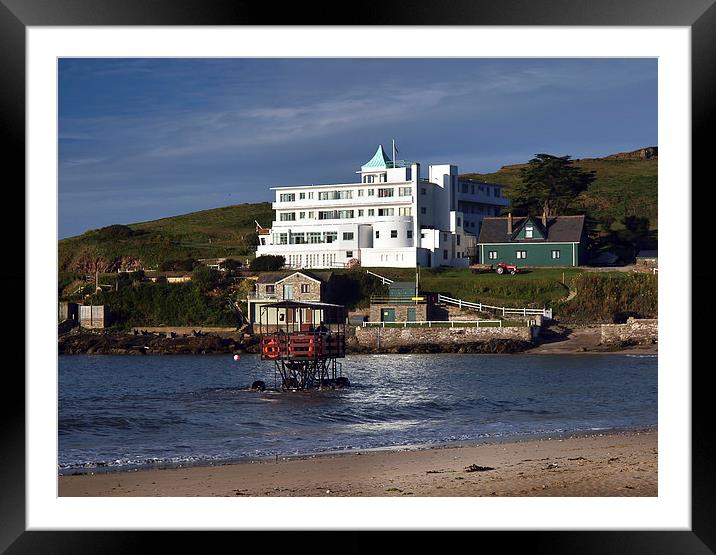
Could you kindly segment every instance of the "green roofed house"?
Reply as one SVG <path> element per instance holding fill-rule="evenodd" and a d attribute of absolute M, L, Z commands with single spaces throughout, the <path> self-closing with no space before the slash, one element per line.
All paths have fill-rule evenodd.
<path fill-rule="evenodd" d="M 582 265 L 586 259 L 585 215 L 546 217 L 536 218 L 532 216 L 522 217 L 514 217 L 510 214 L 505 217 L 484 217 L 477 244 L 480 263 L 493 264 L 501 263 L 514 264 L 520 267 L 561 267 Z"/>

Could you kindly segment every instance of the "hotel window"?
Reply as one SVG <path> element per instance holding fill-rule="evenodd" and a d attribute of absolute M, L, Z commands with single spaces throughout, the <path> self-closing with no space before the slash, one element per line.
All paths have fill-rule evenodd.
<path fill-rule="evenodd" d="M 358 217 L 360 217 L 364 216 L 364 210 L 362 209 L 358 209 Z"/>
<path fill-rule="evenodd" d="M 516 258 L 519 259 L 525 259 L 527 256 L 527 252 L 525 251 L 516 251 Z"/>
<path fill-rule="evenodd" d="M 408 239 L 412 239 L 413 237 L 413 230 L 407 230 L 407 237 Z"/>
<path fill-rule="evenodd" d="M 309 211 L 308 214 L 308 218 L 311 219 L 314 217 L 314 213 L 313 211 Z"/>
<path fill-rule="evenodd" d="M 374 216 L 374 209 L 368 209 L 368 216 Z"/>
<path fill-rule="evenodd" d="M 496 260 L 498 257 L 498 252 L 496 251 L 488 251 L 488 259 L 492 260 Z"/>
<path fill-rule="evenodd" d="M 281 213 L 280 216 L 280 221 L 295 221 L 296 217 L 295 216 L 295 212 L 292 212 L 288 213 Z"/>
<path fill-rule="evenodd" d="M 304 199 L 306 198 L 306 194 L 304 192 L 300 192 L 302 193 L 299 193 L 299 199 L 303 200 Z"/>
<path fill-rule="evenodd" d="M 410 196 L 412 191 L 411 187 L 399 187 L 399 196 Z"/>
<path fill-rule="evenodd" d="M 426 214 L 426 207 L 421 207 L 421 214 Z"/>
<path fill-rule="evenodd" d="M 400 207 L 398 212 L 400 216 L 411 216 L 412 214 L 412 208 L 410 207 Z"/>
<path fill-rule="evenodd" d="M 359 197 L 364 196 L 364 190 L 360 189 L 358 191 L 358 195 Z"/>
<path fill-rule="evenodd" d="M 309 192 L 308 194 L 308 198 L 311 199 L 315 198 L 314 197 L 314 193 L 313 192 Z"/>
<path fill-rule="evenodd" d="M 267 294 L 274 294 L 275 292 L 275 285 L 266 285 L 266 289 L 265 289 Z"/>
<path fill-rule="evenodd" d="M 367 195 L 370 196 L 374 196 L 374 189 L 368 189 L 367 191 Z"/>
<path fill-rule="evenodd" d="M 280 233 L 279 236 L 279 244 L 286 245 L 284 244 L 288 244 L 288 234 L 286 233 Z"/>
<path fill-rule="evenodd" d="M 533 238 L 533 226 L 527 226 L 525 229 L 525 238 L 529 238 L 527 239 Z"/>
<path fill-rule="evenodd" d="M 337 240 L 337 232 L 326 232 L 325 235 L 325 242 L 327 243 L 331 243 Z"/>
<path fill-rule="evenodd" d="M 353 251 L 346 251 L 346 258 L 352 258 L 353 256 Z"/>
<path fill-rule="evenodd" d="M 295 201 L 295 194 L 293 193 L 282 193 L 284 194 L 280 194 L 280 201 L 283 202 L 291 202 Z"/>
<path fill-rule="evenodd" d="M 394 189 L 392 188 L 379 188 L 378 191 L 378 196 L 379 198 L 392 197 L 394 196 Z"/>
<path fill-rule="evenodd" d="M 309 293 L 310 291 L 310 284 L 301 284 L 301 293 Z"/>
<path fill-rule="evenodd" d="M 380 236 L 380 231 L 375 231 L 375 237 L 377 240 Z"/>
<path fill-rule="evenodd" d="M 378 209 L 378 216 L 393 216 L 394 214 L 394 208 L 382 208 Z"/>
<path fill-rule="evenodd" d="M 343 240 L 353 240 L 354 238 L 354 233 L 352 232 L 344 232 L 343 235 Z"/>
<path fill-rule="evenodd" d="M 561 251 L 559 250 L 553 250 L 552 249 L 551 254 L 552 259 L 559 259 L 561 255 Z"/>
<path fill-rule="evenodd" d="M 299 213 L 299 219 L 304 219 L 306 213 L 302 211 L 302 212 Z"/>
<path fill-rule="evenodd" d="M 391 238 L 397 238 L 398 234 L 397 230 L 391 230 Z"/>
<path fill-rule="evenodd" d="M 373 175 L 366 175 L 365 177 L 364 175 L 363 182 L 366 183 L 374 183 L 375 181 L 375 176 Z"/>

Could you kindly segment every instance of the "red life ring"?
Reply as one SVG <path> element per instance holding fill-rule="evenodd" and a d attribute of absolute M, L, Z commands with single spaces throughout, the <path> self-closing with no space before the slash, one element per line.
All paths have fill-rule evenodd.
<path fill-rule="evenodd" d="M 265 341 L 263 348 L 263 354 L 268 358 L 278 358 L 280 352 L 280 348 L 278 342 L 274 338 L 270 338 Z"/>

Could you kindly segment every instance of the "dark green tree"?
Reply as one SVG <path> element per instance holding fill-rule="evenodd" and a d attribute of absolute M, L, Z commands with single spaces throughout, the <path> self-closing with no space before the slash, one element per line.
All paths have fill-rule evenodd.
<path fill-rule="evenodd" d="M 273 271 L 280 270 L 285 264 L 285 258 L 282 256 L 264 255 L 258 257 L 251 261 L 250 268 L 253 271 Z"/>
<path fill-rule="evenodd" d="M 209 291 L 215 287 L 218 283 L 220 276 L 218 271 L 207 266 L 201 265 L 195 268 L 192 273 L 192 282 L 200 291 L 205 292 Z"/>
<path fill-rule="evenodd" d="M 511 202 L 514 209 L 519 212 L 538 214 L 546 213 L 547 217 L 553 217 L 559 214 L 563 214 L 572 206 L 579 195 L 586 190 L 595 178 L 595 171 L 585 171 L 578 167 L 574 166 L 570 156 L 559 157 L 547 154 L 536 154 L 536 157 L 529 161 L 528 166 L 520 170 L 521 182 L 514 187 L 511 194 Z"/>

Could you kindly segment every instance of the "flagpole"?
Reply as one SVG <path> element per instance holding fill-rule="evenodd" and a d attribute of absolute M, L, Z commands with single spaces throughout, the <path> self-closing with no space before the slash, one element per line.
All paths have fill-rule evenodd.
<path fill-rule="evenodd" d="M 392 139 L 392 147 L 393 165 L 394 169 L 396 167 L 395 164 L 396 163 L 395 156 L 395 141 L 396 140 Z"/>

